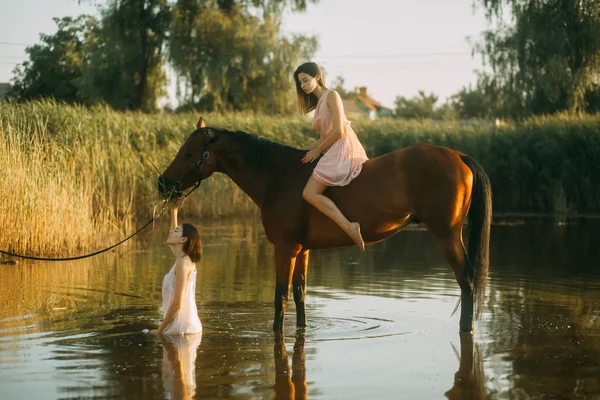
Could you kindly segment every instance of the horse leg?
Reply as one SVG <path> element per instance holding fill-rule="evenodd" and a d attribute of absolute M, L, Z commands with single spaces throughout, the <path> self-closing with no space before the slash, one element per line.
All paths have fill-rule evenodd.
<path fill-rule="evenodd" d="M 295 391 L 295 400 L 304 400 L 308 399 L 306 376 L 305 342 L 305 337 L 304 332 L 297 331 L 294 346 L 294 351 L 292 359 L 292 371 L 291 378 Z"/>
<path fill-rule="evenodd" d="M 296 256 L 292 280 L 293 292 L 297 315 L 297 328 L 306 328 L 305 296 L 306 292 L 306 280 L 309 256 L 309 250 L 303 249 Z"/>
<path fill-rule="evenodd" d="M 283 328 L 284 316 L 287 304 L 290 284 L 293 271 L 293 268 L 296 256 L 300 250 L 299 246 L 284 244 L 275 244 L 275 251 L 276 275 L 275 298 L 274 304 L 275 308 L 275 311 L 273 327 L 273 332 L 282 332 Z"/>
<path fill-rule="evenodd" d="M 462 224 L 458 224 L 451 228 L 448 227 L 439 229 L 431 226 L 428 226 L 447 261 L 449 262 L 452 268 L 457 282 L 461 290 L 461 298 L 460 333 L 473 333 L 473 289 L 474 269 L 469 260 L 462 239 Z"/>
<path fill-rule="evenodd" d="M 289 399 L 293 398 L 293 384 L 290 378 L 290 371 L 287 352 L 285 344 L 284 335 L 276 333 L 275 337 L 274 350 L 275 378 L 275 384 L 274 386 L 276 399 Z"/>

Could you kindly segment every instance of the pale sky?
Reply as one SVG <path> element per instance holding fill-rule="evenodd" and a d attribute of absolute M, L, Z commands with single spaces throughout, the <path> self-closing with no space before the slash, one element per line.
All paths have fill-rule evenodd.
<path fill-rule="evenodd" d="M 397 95 L 412 97 L 420 90 L 436 93 L 443 99 L 475 81 L 474 70 L 482 67 L 480 57 L 471 57 L 471 49 L 466 39 L 469 35 L 477 39 L 481 32 L 488 27 L 481 11 L 473 12 L 473 0 L 321 0 L 316 4 L 309 4 L 307 13 L 286 15 L 283 25 L 284 32 L 316 35 L 319 40 L 319 49 L 313 60 L 324 68 L 326 84 L 332 83 L 337 75 L 344 75 L 347 89 L 366 85 L 371 96 L 391 108 Z M 76 0 L 0 0 L 0 82 L 8 81 L 16 64 L 25 60 L 24 44 L 33 44 L 39 42 L 39 33 L 53 33 L 56 29 L 51 17 L 74 16 L 84 13 L 95 13 L 95 9 L 85 2 L 80 6 Z"/>

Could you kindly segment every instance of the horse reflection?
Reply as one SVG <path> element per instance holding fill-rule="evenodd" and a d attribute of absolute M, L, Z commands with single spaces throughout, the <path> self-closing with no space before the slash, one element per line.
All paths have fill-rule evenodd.
<path fill-rule="evenodd" d="M 477 400 L 486 398 L 485 383 L 485 376 L 484 372 L 482 350 L 480 344 L 474 345 L 473 335 L 460 335 L 460 349 L 459 368 L 454 377 L 454 386 L 444 394 L 449 400 L 460 399 L 473 399 Z"/>
<path fill-rule="evenodd" d="M 196 387 L 195 372 L 195 365 L 197 349 L 201 342 L 202 334 L 179 335 L 159 335 L 163 345 L 163 353 L 162 374 L 163 384 L 165 391 L 165 398 L 178 400 L 183 399 L 191 399 L 195 398 Z"/>
<path fill-rule="evenodd" d="M 275 370 L 275 398 L 284 400 L 308 399 L 307 390 L 306 374 L 305 355 L 305 336 L 303 332 L 298 332 L 296 336 L 292 361 L 291 377 L 284 337 L 282 334 L 275 334 L 274 354 Z"/>

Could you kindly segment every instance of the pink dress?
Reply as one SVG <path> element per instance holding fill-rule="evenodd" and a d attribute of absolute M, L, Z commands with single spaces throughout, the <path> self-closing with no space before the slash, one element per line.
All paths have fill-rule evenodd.
<path fill-rule="evenodd" d="M 317 181 L 328 186 L 343 186 L 347 185 L 361 173 L 363 163 L 368 160 L 364 149 L 350 125 L 350 121 L 346 119 L 345 115 L 342 110 L 343 118 L 343 130 L 342 135 L 324 154 L 320 159 L 314 169 L 313 175 Z M 312 128 L 320 134 L 321 138 L 325 138 L 333 131 L 333 119 L 326 100 L 331 90 L 327 90 L 320 98 L 315 110 Z"/>

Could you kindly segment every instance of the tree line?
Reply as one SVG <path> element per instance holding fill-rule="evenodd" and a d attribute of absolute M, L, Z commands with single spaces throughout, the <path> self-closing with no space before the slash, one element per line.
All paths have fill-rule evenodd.
<path fill-rule="evenodd" d="M 41 34 L 41 43 L 26 48 L 29 59 L 15 69 L 9 97 L 21 100 L 50 97 L 63 102 L 89 104 L 104 103 L 118 110 L 139 110 L 150 112 L 157 110 L 157 100 L 164 95 L 167 81 L 165 67 L 172 68 L 177 78 L 178 97 L 183 107 L 194 107 L 209 110 L 249 110 L 270 113 L 286 113 L 292 106 L 290 71 L 300 60 L 310 58 L 316 49 L 316 38 L 302 35 L 282 36 L 280 28 L 284 10 L 303 11 L 310 0 L 179 0 L 172 2 L 165 0 L 108 0 L 98 5 L 98 16 L 82 15 L 78 17 L 55 18 L 57 32 L 51 35 Z"/>
<path fill-rule="evenodd" d="M 284 11 L 301 12 L 317 0 L 106 0 L 100 4 L 98 17 L 86 15 L 55 19 L 58 29 L 54 35 L 41 35 L 41 43 L 26 48 L 29 59 L 16 68 L 9 96 L 19 100 L 49 97 L 66 102 L 87 104 L 104 103 L 118 110 L 156 111 L 158 99 L 165 94 L 167 66 L 177 79 L 177 95 L 181 108 L 211 111 L 248 111 L 273 114 L 285 114 L 295 111 L 292 76 L 293 69 L 301 62 L 312 58 L 318 46 L 316 37 L 302 35 L 284 36 L 281 27 Z M 533 115 L 560 113 L 596 113 L 600 108 L 600 0 L 474 0 L 493 27 L 472 43 L 473 55 L 482 59 L 484 68 L 477 72 L 476 84 L 464 87 L 440 105 L 438 95 L 422 92 L 411 98 L 397 96 L 395 103 L 395 116 L 399 118 L 445 119 L 497 118 L 520 119 Z"/>

